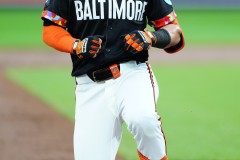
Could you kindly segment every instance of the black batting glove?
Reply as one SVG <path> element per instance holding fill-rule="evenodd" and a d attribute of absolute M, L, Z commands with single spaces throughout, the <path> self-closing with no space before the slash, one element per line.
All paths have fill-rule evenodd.
<path fill-rule="evenodd" d="M 87 58 L 95 58 L 99 52 L 101 48 L 102 41 L 101 36 L 93 35 L 95 36 L 89 36 L 85 38 L 81 41 L 80 40 L 76 40 L 73 46 L 73 50 L 74 54 L 76 54 L 80 59 Z"/>
<path fill-rule="evenodd" d="M 148 50 L 150 47 L 152 43 L 153 40 L 153 36 L 152 39 L 150 34 L 149 36 L 149 33 L 145 31 L 136 30 L 126 35 L 124 39 L 124 46 L 125 50 L 131 52 L 135 54 L 136 53 L 140 52 L 144 50 Z M 149 32 L 151 33 L 150 30 Z"/>

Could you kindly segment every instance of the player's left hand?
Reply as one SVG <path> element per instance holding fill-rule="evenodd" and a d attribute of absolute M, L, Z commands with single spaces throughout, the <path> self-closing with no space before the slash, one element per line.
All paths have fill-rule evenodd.
<path fill-rule="evenodd" d="M 146 30 L 144 31 L 136 30 L 128 34 L 124 37 L 124 47 L 126 51 L 129 51 L 135 54 L 136 53 L 140 52 L 144 50 L 148 50 L 152 44 L 152 40 L 148 32 L 151 32 Z"/>

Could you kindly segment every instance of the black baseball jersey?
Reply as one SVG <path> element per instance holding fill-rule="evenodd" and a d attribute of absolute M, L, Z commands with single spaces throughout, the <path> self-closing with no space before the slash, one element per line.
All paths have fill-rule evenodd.
<path fill-rule="evenodd" d="M 73 37 L 81 40 L 90 35 L 101 35 L 103 40 L 102 47 L 96 58 L 80 59 L 75 55 L 71 53 L 71 57 L 73 64 L 72 76 L 78 76 L 95 70 L 102 67 L 116 63 L 127 62 L 125 61 L 134 60 L 143 62 L 148 60 L 148 51 L 143 51 L 137 54 L 133 54 L 125 51 L 123 41 L 125 35 L 135 30 L 143 30 L 146 28 L 147 22 L 157 29 L 171 22 L 175 19 L 175 16 L 172 5 L 170 0 L 47 0 L 44 7 L 42 18 L 44 21 L 44 25 L 58 25 L 66 29 Z"/>

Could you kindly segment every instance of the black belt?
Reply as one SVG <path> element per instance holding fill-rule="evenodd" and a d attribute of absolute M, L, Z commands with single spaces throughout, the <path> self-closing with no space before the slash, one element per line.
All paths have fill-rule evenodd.
<path fill-rule="evenodd" d="M 120 65 L 118 64 L 114 64 L 108 67 L 96 70 L 92 72 L 86 74 L 90 77 L 88 78 L 92 79 L 95 82 L 99 82 L 111 79 L 115 78 L 113 79 L 115 79 L 119 77 L 120 75 Z"/>

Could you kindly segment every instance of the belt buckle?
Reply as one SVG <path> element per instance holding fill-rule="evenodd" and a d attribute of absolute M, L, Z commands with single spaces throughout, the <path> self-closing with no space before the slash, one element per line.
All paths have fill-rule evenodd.
<path fill-rule="evenodd" d="M 101 73 L 101 72 L 105 72 L 106 70 L 110 70 L 108 68 L 104 68 L 102 69 L 96 70 L 92 72 L 92 74 L 93 80 L 96 82 L 100 82 L 104 80 L 100 80 L 96 79 L 96 78 L 95 74 L 98 73 L 102 74 Z"/>
<path fill-rule="evenodd" d="M 95 71 L 94 72 L 93 70 L 92 75 L 94 82 L 100 82 L 96 79 L 95 74 L 97 70 Z"/>
<path fill-rule="evenodd" d="M 112 64 L 114 65 L 109 66 L 109 68 L 112 74 L 114 79 L 118 78 L 119 76 L 120 78 L 120 72 L 119 68 L 117 64 Z"/>
<path fill-rule="evenodd" d="M 94 72 L 93 70 L 92 75 L 94 82 L 98 82 L 96 80 L 95 74 L 95 70 Z"/>

